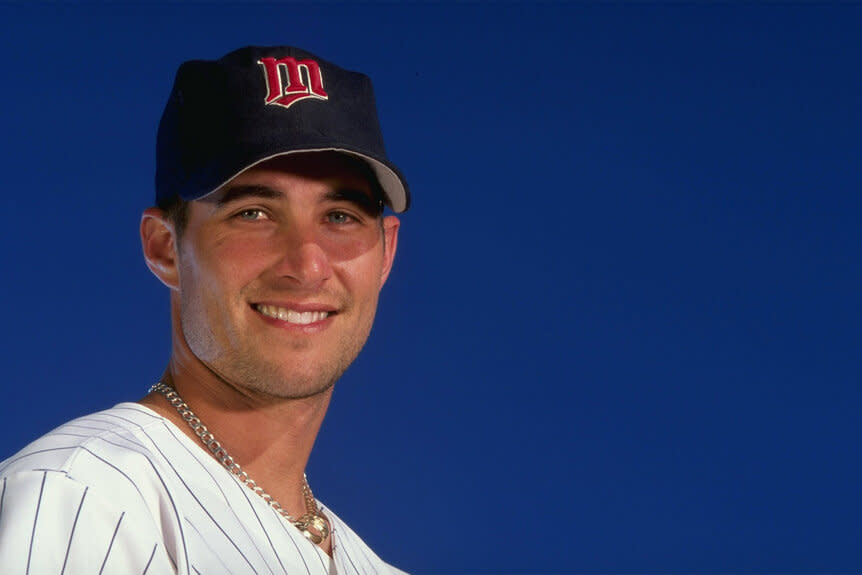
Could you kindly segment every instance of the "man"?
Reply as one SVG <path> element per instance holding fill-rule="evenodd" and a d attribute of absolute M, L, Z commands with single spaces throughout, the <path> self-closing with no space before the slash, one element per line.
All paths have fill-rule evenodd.
<path fill-rule="evenodd" d="M 303 472 L 337 379 L 355 358 L 370 332 L 380 290 L 391 268 L 397 245 L 398 218 L 383 214 L 384 203 L 397 213 L 406 210 L 410 201 L 404 178 L 385 156 L 369 78 L 345 70 L 296 48 L 249 48 L 231 53 L 216 61 L 192 61 L 181 65 L 157 135 L 156 207 L 145 210 L 140 227 L 144 256 L 149 269 L 170 291 L 173 354 L 161 379 L 145 398 L 73 421 L 44 436 L 0 465 L 0 573 L 124 573 L 399 573 L 376 556 L 333 512 L 316 501 Z"/>

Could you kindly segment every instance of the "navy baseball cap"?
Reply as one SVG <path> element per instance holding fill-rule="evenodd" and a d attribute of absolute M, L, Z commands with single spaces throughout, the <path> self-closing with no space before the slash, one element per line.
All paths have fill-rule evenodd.
<path fill-rule="evenodd" d="M 319 151 L 334 151 L 361 158 L 371 167 L 391 209 L 401 213 L 409 208 L 410 196 L 403 174 L 386 158 L 371 81 L 366 75 L 344 69 L 295 47 L 244 47 L 214 61 L 194 60 L 183 63 L 178 69 L 173 88 L 159 125 L 157 140 L 156 177 L 156 202 L 160 203 L 176 196 L 186 200 L 198 199 L 214 191 L 242 172 L 267 159 L 288 154 Z"/>

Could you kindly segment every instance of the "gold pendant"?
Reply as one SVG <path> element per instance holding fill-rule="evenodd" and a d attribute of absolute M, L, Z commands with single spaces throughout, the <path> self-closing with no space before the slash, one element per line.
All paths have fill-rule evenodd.
<path fill-rule="evenodd" d="M 314 544 L 318 544 L 325 540 L 329 535 L 330 531 L 329 523 L 325 517 L 319 514 L 306 513 L 297 520 L 294 524 L 303 534 L 307 538 Z"/>

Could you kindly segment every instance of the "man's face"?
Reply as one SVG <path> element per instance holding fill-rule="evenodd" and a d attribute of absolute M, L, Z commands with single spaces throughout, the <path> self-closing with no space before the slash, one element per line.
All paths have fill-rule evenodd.
<path fill-rule="evenodd" d="M 381 221 L 369 182 L 352 161 L 332 152 L 282 157 L 250 169 L 204 199 L 190 202 L 187 227 L 179 244 L 178 302 L 182 335 L 193 355 L 230 385 L 283 398 L 307 397 L 328 390 L 355 358 L 369 335 L 375 314 L 379 292 L 389 272 L 397 243 L 398 219 L 389 215 Z"/>

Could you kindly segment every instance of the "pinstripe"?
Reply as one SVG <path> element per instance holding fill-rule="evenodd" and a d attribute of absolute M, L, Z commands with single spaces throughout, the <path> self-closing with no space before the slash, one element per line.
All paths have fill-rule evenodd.
<path fill-rule="evenodd" d="M 142 432 L 146 427 L 135 421 L 113 413 L 105 412 L 101 412 L 95 415 L 102 417 L 109 418 L 109 421 L 103 421 L 109 425 L 115 425 L 111 420 L 115 419 L 134 426 Z M 159 416 L 152 416 L 153 423 L 159 423 L 164 420 Z M 137 414 L 145 414 L 145 412 L 141 412 L 136 410 L 132 410 Z M 120 429 L 128 429 L 124 427 Z M 101 419 L 96 421 L 102 421 Z"/>
<path fill-rule="evenodd" d="M 143 499 L 144 497 L 138 486 L 131 477 L 118 467 L 101 456 L 84 446 L 80 446 L 80 449 L 84 451 L 96 459 L 113 469 L 125 478 L 127 482 L 134 487 L 140 497 Z"/>
<path fill-rule="evenodd" d="M 114 418 L 126 424 L 137 428 L 144 437 L 146 437 L 152 447 L 171 468 L 175 475 L 183 484 L 188 492 L 217 527 L 221 528 L 190 489 L 181 475 L 172 464 L 170 459 L 162 450 L 142 425 L 135 421 L 114 414 L 103 412 L 98 415 Z M 170 499 L 173 510 L 180 526 L 180 533 L 186 565 L 190 565 L 187 542 L 179 513 L 174 500 L 173 495 L 150 457 L 142 453 L 150 464 L 154 472 L 158 477 Z M 114 408 L 132 411 L 137 414 L 142 414 L 146 415 L 155 421 L 161 422 L 168 431 L 173 431 L 165 423 L 164 419 L 156 415 L 151 415 L 147 412 L 132 408 Z M 102 437 L 101 440 L 113 445 L 118 445 Z M 237 545 L 228 537 L 235 546 Z"/>
<path fill-rule="evenodd" d="M 209 518 L 212 523 L 234 547 L 250 567 L 253 567 L 251 563 L 242 550 L 232 538 L 227 533 L 219 523 L 215 519 L 210 512 L 201 502 L 193 491 L 188 485 L 185 480 L 176 470 L 172 463 L 167 459 L 167 463 L 175 473 L 189 494 L 195 501 L 201 509 Z"/>
<path fill-rule="evenodd" d="M 83 451 L 98 459 L 121 474 L 137 489 L 137 485 L 121 470 L 113 464 L 98 455 L 84 445 L 80 444 L 71 444 L 73 445 L 45 449 L 27 452 L 13 459 L 6 460 L 5 463 L 10 464 L 20 461 L 26 458 L 45 453 L 68 450 L 73 451 Z M 109 443 L 112 443 L 98 436 L 80 436 L 83 437 L 91 437 L 94 439 L 100 439 Z M 64 470 L 52 469 L 49 471 L 58 471 L 65 474 Z M 4 465 L 0 470 L 1 474 L 8 465 Z"/>
<path fill-rule="evenodd" d="M 177 523 L 180 527 L 180 535 L 187 565 L 189 562 L 187 548 L 184 530 L 180 519 L 180 515 L 174 499 L 172 491 L 168 488 L 167 484 L 162 476 L 159 472 L 157 467 L 146 451 L 140 451 L 136 449 L 134 451 L 143 457 L 148 463 L 152 471 L 158 478 L 164 490 L 168 497 L 176 519 Z M 96 458 L 115 469 L 129 481 L 135 488 L 143 500 L 143 495 L 135 482 L 126 474 L 121 470 L 103 458 L 82 446 L 82 448 Z M 118 444 L 99 436 L 96 437 L 105 443 L 126 449 L 131 447 Z M 143 450 L 145 449 L 142 445 L 130 441 L 130 444 Z M 176 562 L 169 552 L 169 557 L 176 568 Z M 152 438 L 147 437 L 152 443 Z"/>
<path fill-rule="evenodd" d="M 353 568 L 354 572 L 358 575 L 360 572 L 350 555 L 349 553 L 345 552 L 344 555 L 347 559 Z"/>
<path fill-rule="evenodd" d="M 287 532 L 288 530 L 294 528 L 287 525 L 286 521 L 278 521 L 286 535 L 286 537 L 294 546 L 298 555 L 302 561 L 305 568 L 308 574 L 311 575 L 311 571 L 307 561 L 306 560 L 305 555 L 297 544 L 294 538 L 290 536 Z"/>
<path fill-rule="evenodd" d="M 101 567 L 99 571 L 99 575 L 101 575 L 103 571 L 109 557 L 118 531 L 123 519 L 125 515 L 125 512 L 123 512 L 120 517 L 115 528 L 110 542 L 108 548 L 106 555 L 104 559 Z"/>
<path fill-rule="evenodd" d="M 363 572 L 368 572 L 367 569 L 371 569 L 373 573 L 373 563 L 372 559 L 368 555 L 366 551 L 366 546 L 358 544 L 358 537 L 354 532 L 350 532 L 348 536 L 353 539 L 354 544 L 353 547 L 357 549 L 364 559 L 364 563 Z"/>
<path fill-rule="evenodd" d="M 315 554 L 319 559 L 324 570 L 327 574 L 329 571 L 329 565 L 328 563 L 329 557 L 324 558 L 324 553 L 321 551 L 316 551 Z M 333 552 L 334 554 L 334 549 Z"/>
<path fill-rule="evenodd" d="M 191 521 L 187 518 L 185 518 L 186 521 L 192 529 L 207 548 L 211 556 L 217 558 L 223 567 L 230 573 L 233 573 L 228 566 L 227 566 L 222 558 L 223 557 L 210 547 L 209 543 L 207 539 Z M 197 572 L 197 569 L 194 570 Z"/>
<path fill-rule="evenodd" d="M 3 479 L 3 487 L 1 492 L 0 490 L 0 517 L 2 517 L 3 505 L 5 497 L 6 485 L 7 481 L 5 477 Z"/>
<path fill-rule="evenodd" d="M 60 575 L 64 574 L 66 566 L 71 548 L 72 542 L 76 528 L 77 524 L 89 487 L 88 485 L 85 489 L 78 507 L 73 524 L 69 537 L 66 553 L 64 559 L 63 565 L 61 570 Z"/>
<path fill-rule="evenodd" d="M 66 424 L 61 427 L 61 429 L 72 428 L 79 428 L 93 431 L 102 432 L 113 432 L 113 430 L 108 427 L 92 427 L 87 425 L 83 425 L 79 423 L 73 421 Z"/>
<path fill-rule="evenodd" d="M 351 540 L 351 548 L 358 550 L 364 559 L 364 563 L 363 572 L 368 572 L 367 569 L 370 569 L 373 574 L 375 561 L 367 553 L 371 551 L 362 542 L 356 533 L 349 529 L 344 529 L 346 532 L 346 538 Z"/>
<path fill-rule="evenodd" d="M 211 514 L 209 510 L 204 506 L 195 493 L 189 486 L 183 476 L 179 473 L 169 457 L 164 453 L 160 447 L 140 424 L 112 414 L 106 414 L 116 418 L 129 424 L 137 427 L 140 431 L 149 441 L 155 449 L 174 473 L 176 477 L 182 484 L 188 493 L 210 520 L 215 527 L 220 531 L 249 565 L 253 565 L 239 546 L 227 533 Z M 163 421 L 164 428 L 173 436 L 173 430 Z M 195 458 L 195 460 L 205 472 L 209 475 L 208 469 Z M 210 475 L 217 488 L 221 491 L 221 487 L 215 479 Z M 227 500 L 227 497 L 222 490 L 223 497 Z M 261 550 L 256 549 L 259 555 Z M 184 548 L 187 547 L 184 540 Z M 234 518 L 239 521 L 235 514 Z M 253 538 L 251 543 L 254 545 Z"/>
<path fill-rule="evenodd" d="M 179 510 L 178 510 L 172 493 L 161 474 L 159 472 L 157 467 L 150 457 L 144 453 L 136 451 L 139 455 L 145 458 L 156 477 L 158 478 L 168 497 L 178 523 L 180 530 L 180 537 L 183 543 L 183 548 L 185 555 L 186 562 L 188 563 L 187 547 L 184 532 L 180 518 Z M 143 499 L 143 495 L 135 482 L 123 472 L 99 456 L 91 452 L 92 455 L 107 464 L 112 466 L 125 477 L 136 489 Z M 107 440 L 103 438 L 98 438 L 107 443 L 123 447 Z M 169 555 L 170 559 L 176 568 L 176 560 Z"/>
<path fill-rule="evenodd" d="M 222 486 L 222 482 L 218 481 L 210 472 L 206 465 L 198 458 L 197 454 L 189 450 L 185 444 L 177 436 L 173 428 L 165 422 L 162 423 L 163 428 L 177 440 L 178 445 L 182 447 L 193 461 L 194 460 L 212 481 L 214 486 L 219 492 L 226 502 L 230 502 L 231 499 L 224 490 Z M 249 564 L 250 562 L 237 544 L 227 533 L 198 499 L 193 490 L 186 484 L 185 480 L 175 468 L 168 458 L 162 453 L 168 463 L 174 471 L 179 479 L 204 512 L 216 526 L 243 556 Z M 257 552 L 260 559 L 269 567 L 269 563 L 257 545 L 256 538 L 253 537 L 246 531 L 249 536 L 249 541 Z M 227 505 L 228 510 L 232 513 L 237 523 L 243 523 L 235 512 L 232 505 Z M 239 487 L 246 489 L 237 483 L 235 483 Z M 147 434 L 144 429 L 142 433 Z"/>
<path fill-rule="evenodd" d="M 118 405 L 111 409 L 114 411 L 130 411 L 136 414 L 147 417 L 154 420 L 162 421 L 163 417 L 153 412 L 147 408 L 143 408 L 137 405 L 133 406 L 123 405 Z M 102 415 L 113 415 L 102 412 Z"/>
<path fill-rule="evenodd" d="M 43 477 L 41 485 L 35 513 L 29 546 L 27 564 L 25 573 L 29 573 L 36 527 L 38 520 L 41 503 L 44 491 L 45 481 L 46 483 L 47 472 L 43 472 Z"/>
<path fill-rule="evenodd" d="M 155 555 L 155 553 L 158 547 L 158 544 L 154 544 L 153 550 L 147 563 L 141 575 L 145 575 L 148 570 L 152 562 Z"/>
<path fill-rule="evenodd" d="M 91 438 L 98 437 L 91 434 L 81 433 L 73 433 L 60 431 L 52 432 L 52 436 L 59 437 L 61 436 L 64 437 Z"/>
<path fill-rule="evenodd" d="M 329 569 L 328 556 L 324 557 L 325 553 L 318 546 L 306 546 L 305 553 L 296 543 L 296 539 L 286 532 L 295 528 L 282 519 L 279 523 L 286 534 L 287 538 L 293 545 L 296 549 L 296 553 L 302 561 L 305 566 L 306 571 L 311 575 L 311 569 L 305 559 L 306 552 L 313 551 L 315 556 L 320 562 L 324 573 L 329 573 Z M 334 557 L 336 544 L 335 537 L 335 525 L 330 522 L 331 531 L 332 552 Z"/>
<path fill-rule="evenodd" d="M 251 511 L 255 517 L 258 523 L 277 559 L 282 570 L 286 573 L 286 569 L 268 533 L 264 527 L 260 517 L 257 513 L 247 493 L 248 489 L 242 485 L 238 485 L 240 492 L 246 500 Z M 309 575 L 311 574 L 306 563 L 306 569 Z M 304 565 L 305 563 L 304 557 L 302 557 Z"/>
<path fill-rule="evenodd" d="M 125 445 L 114 442 L 100 436 L 91 438 L 128 451 L 133 451 L 145 459 L 148 463 L 155 474 L 160 477 L 156 466 L 144 448 L 140 444 L 129 441 L 130 445 Z M 82 450 L 112 468 L 124 477 L 128 483 L 134 486 L 139 495 L 143 498 L 143 494 L 140 489 L 131 477 L 118 467 L 86 447 L 81 446 Z M 161 482 L 164 486 L 164 481 Z"/>
<path fill-rule="evenodd" d="M 20 454 L 19 456 L 8 459 L 3 462 L 5 465 L 0 466 L 0 474 L 4 471 L 6 467 L 14 463 L 22 460 L 28 457 L 45 453 L 67 450 L 75 450 L 81 448 L 81 446 L 76 444 L 74 445 L 45 449 L 27 452 Z"/>
<path fill-rule="evenodd" d="M 341 533 L 340 537 L 343 541 L 344 545 L 344 550 L 343 555 L 345 556 L 352 567 L 354 572 L 358 575 L 360 574 L 360 570 L 354 562 L 350 554 L 346 551 L 354 546 L 350 543 L 352 543 L 349 539 L 350 530 L 346 529 L 342 530 L 338 529 Z M 337 522 L 333 521 L 333 530 L 335 530 Z"/>

